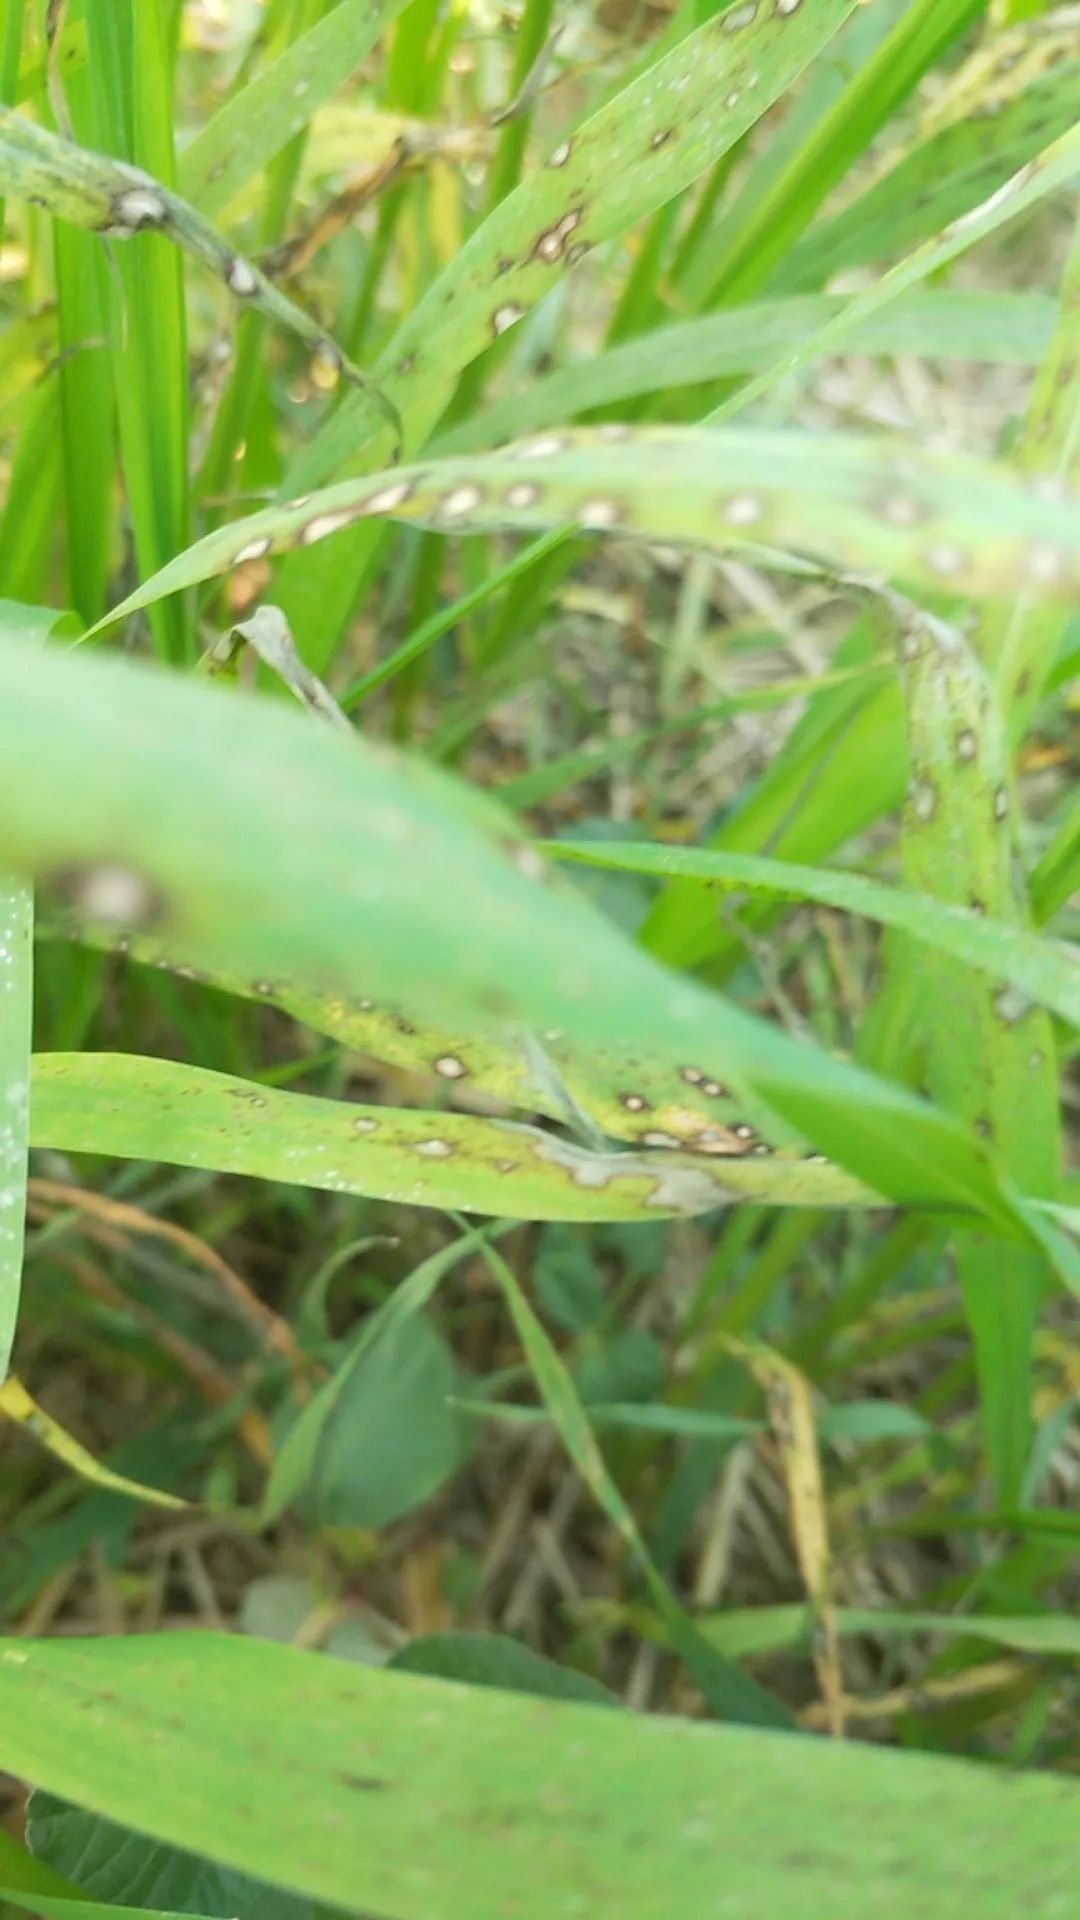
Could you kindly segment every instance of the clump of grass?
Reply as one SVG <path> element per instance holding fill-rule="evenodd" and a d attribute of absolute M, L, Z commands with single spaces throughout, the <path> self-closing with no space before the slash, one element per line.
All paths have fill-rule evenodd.
<path fill-rule="evenodd" d="M 734 0 L 617 31 L 535 0 L 504 21 L 422 0 L 267 0 L 265 7 L 10 4 L 0 17 L 6 495 L 0 525 L 0 1067 L 0 1299 L 17 1367 L 0 1390 L 9 1430 L 0 1764 L 37 1791 L 0 1850 L 0 1897 L 43 1914 L 68 1897 L 193 1914 L 327 1906 L 447 1920 L 505 1911 L 703 1912 L 729 1884 L 747 1913 L 827 1910 L 840 1860 L 855 1908 L 907 1915 L 914 1893 L 936 1915 L 1057 1912 L 1078 1864 L 1051 1772 L 1073 1772 L 1076 1199 L 1067 1072 L 1077 1020 L 1070 598 L 1078 585 L 1075 30 L 1051 9 L 947 0 Z M 989 1775 L 1021 1768 L 1004 1834 Z M 711 1738 L 642 1713 L 712 1718 Z"/>

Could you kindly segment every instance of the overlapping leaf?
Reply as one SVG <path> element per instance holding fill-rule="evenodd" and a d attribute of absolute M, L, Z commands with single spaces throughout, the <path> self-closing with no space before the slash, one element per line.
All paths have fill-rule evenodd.
<path fill-rule="evenodd" d="M 747 1132 L 736 1137 L 745 1152 L 799 1136 L 890 1197 L 969 1208 L 1026 1238 L 1030 1227 L 997 1183 L 987 1151 L 946 1116 L 661 971 L 579 898 L 542 884 L 531 849 L 523 859 L 499 813 L 450 781 L 398 762 L 383 750 L 315 727 L 304 717 L 92 655 L 51 657 L 11 643 L 0 648 L 0 864 L 41 875 L 81 916 L 169 933 L 194 959 L 245 973 L 256 988 L 280 975 L 330 994 L 370 993 L 475 1031 L 513 1029 L 608 1050 L 622 1065 L 621 1103 L 638 1118 L 642 1146 L 675 1146 L 675 1137 L 652 1138 L 648 1100 L 634 1084 L 637 1057 L 665 1069 L 669 1101 L 717 1073 L 716 1093 L 741 1103 Z M 724 1149 L 694 1117 L 685 1143 Z M 445 913 L 447 875 L 453 875 L 453 914 Z M 456 1061 L 455 1078 L 468 1077 L 468 1053 Z"/>
<path fill-rule="evenodd" d="M 105 625 L 249 559 L 311 546 L 365 519 L 389 515 L 448 531 L 531 529 L 571 521 L 586 529 L 727 550 L 752 547 L 759 557 L 805 554 L 841 569 L 867 570 L 975 595 L 1026 585 L 1063 594 L 1080 582 L 1080 501 L 1064 493 L 1047 497 L 1001 468 L 880 439 L 763 428 L 626 428 L 612 426 L 539 435 L 486 455 L 430 461 L 336 484 L 306 498 L 264 510 L 204 538 L 113 609 Z"/>

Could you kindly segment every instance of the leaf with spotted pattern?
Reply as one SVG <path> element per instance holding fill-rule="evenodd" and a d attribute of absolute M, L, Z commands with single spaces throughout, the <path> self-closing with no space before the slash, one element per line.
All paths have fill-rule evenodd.
<path fill-rule="evenodd" d="M 751 0 L 707 21 L 656 60 L 580 125 L 558 138 L 542 164 L 492 211 L 408 315 L 377 360 L 372 374 L 402 416 L 407 452 L 423 446 L 446 408 L 462 371 L 527 314 L 586 253 L 612 240 L 692 186 L 736 146 L 829 43 L 853 12 L 858 0 Z M 371 529 L 350 535 L 344 561 L 325 554 L 294 556 L 284 566 L 275 592 L 296 632 L 304 634 L 306 658 L 317 672 L 326 662 L 357 590 L 357 576 L 373 545 Z M 306 493 L 332 476 L 367 471 L 387 461 L 389 436 L 363 395 L 355 395 L 337 409 L 291 464 L 283 491 Z"/>
<path fill-rule="evenodd" d="M 920 612 L 901 613 L 900 659 L 907 711 L 910 775 L 901 845 L 908 882 L 941 900 L 971 907 L 1024 930 L 1029 911 L 1016 877 L 1016 812 L 1003 716 L 981 662 L 957 629 Z M 1027 1193 L 1053 1199 L 1060 1175 L 1060 1136 L 1054 1037 L 1049 1015 L 1015 985 L 1002 987 L 966 969 L 941 950 L 924 949 L 893 962 L 917 968 L 917 990 L 912 997 L 927 1048 L 927 1076 L 935 1097 L 993 1142 L 1015 1181 Z M 1033 1248 L 997 1246 L 975 1231 L 960 1229 L 952 1246 L 974 1340 L 988 1450 L 1000 1501 L 1008 1505 L 1018 1501 L 1031 1435 L 1031 1361 L 1036 1318 L 1049 1278 L 1045 1262 Z"/>
<path fill-rule="evenodd" d="M 741 1202 L 780 1206 L 863 1207 L 881 1205 L 873 1191 L 834 1166 L 792 1156 L 714 1160 L 672 1151 L 599 1151 L 582 1148 L 542 1129 L 467 1114 L 369 1106 L 283 1091 L 178 1063 L 123 1054 L 54 1053 L 33 1060 L 31 1141 L 35 1147 L 159 1161 L 419 1206 L 530 1220 L 577 1221 L 642 1220 L 707 1213 Z"/>
<path fill-rule="evenodd" d="M 239 255 L 190 205 L 143 170 L 77 145 L 41 127 L 11 108 L 0 105 L 0 192 L 44 207 L 54 217 L 119 240 L 146 230 L 160 233 L 207 266 L 236 299 L 297 334 L 318 359 L 364 390 L 389 430 L 392 446 L 400 429 L 396 412 L 377 387 L 346 359 L 337 344 L 306 312 L 283 294 L 258 267 Z"/>
<path fill-rule="evenodd" d="M 1026 587 L 1063 594 L 1080 589 L 1080 497 L 1030 487 L 1006 467 L 973 461 L 890 440 L 772 428 L 629 428 L 613 425 L 545 434 L 485 455 L 430 461 L 336 484 L 304 499 L 268 508 L 205 537 L 128 596 L 92 631 L 96 632 L 168 595 L 248 561 L 319 543 L 364 520 L 388 515 L 444 531 L 527 530 L 574 521 L 583 529 L 728 551 L 751 548 L 759 562 L 799 568 L 802 554 L 836 569 L 861 570 L 976 596 Z"/>
<path fill-rule="evenodd" d="M 245 699 L 96 653 L 41 653 L 10 641 L 0 644 L 0 865 L 42 877 L 44 889 L 83 916 L 170 937 L 208 967 L 222 966 L 272 988 L 275 974 L 327 994 L 367 992 L 474 1033 L 552 1035 L 620 1059 L 642 1129 L 639 1145 L 677 1151 L 678 1138 L 657 1139 L 633 1078 L 637 1058 L 665 1069 L 672 1098 L 718 1069 L 753 1134 L 744 1149 L 793 1143 L 825 1152 L 886 1197 L 978 1215 L 1000 1232 L 1031 1240 L 1032 1222 L 998 1178 L 990 1152 L 949 1116 L 665 971 L 636 949 L 577 892 L 546 884 L 542 861 L 517 841 L 499 810 L 468 788 L 358 737 L 351 740 L 273 702 Z"/>

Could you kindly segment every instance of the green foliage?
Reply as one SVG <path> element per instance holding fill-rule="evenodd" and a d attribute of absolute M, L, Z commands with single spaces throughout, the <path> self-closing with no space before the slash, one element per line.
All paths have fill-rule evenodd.
<path fill-rule="evenodd" d="M 68 1877 L 98 1901 L 118 1907 L 141 1908 L 249 1920 L 260 1914 L 268 1920 L 300 1920 L 311 1911 L 308 1903 L 176 1849 L 125 1831 L 110 1821 L 86 1813 L 51 1794 L 39 1792 L 32 1797 L 27 1827 L 27 1842 L 36 1860 Z"/>
<path fill-rule="evenodd" d="M 161 1641 L 4 1646 L 0 1654 L 0 1698 L 12 1758 L 59 1790 L 103 1812 L 120 1800 L 148 1831 L 173 1844 L 189 1839 L 189 1794 L 197 1792 L 203 1841 L 223 1862 L 342 1907 L 467 1920 L 512 1901 L 527 1915 L 588 1896 L 641 1920 L 660 1911 L 708 1912 L 718 1886 L 736 1886 L 746 1920 L 762 1920 L 793 1898 L 809 1920 L 834 1912 L 836 1858 L 844 1858 L 849 1898 L 871 1913 L 896 1875 L 932 1920 L 951 1920 L 963 1903 L 1005 1920 L 1019 1891 L 1035 1920 L 1050 1920 L 1076 1882 L 1075 1787 L 1035 1775 L 1010 1781 L 1008 1821 L 1001 1818 L 1002 1782 L 983 1769 L 958 1774 L 950 1762 L 832 1743 L 816 1747 L 747 1729 L 709 1729 L 433 1680 L 370 1670 L 256 1642 L 175 1634 Z M 647 1775 L 648 1845 L 633 1845 L 642 1820 L 642 1769 Z M 92 1752 L 76 1731 L 90 1722 L 96 1731 Z M 133 1754 L 155 1759 L 133 1770 Z"/>
<path fill-rule="evenodd" d="M 1068 1610 L 1079 1208 L 1061 1089 L 1080 1021 L 1074 768 L 1080 527 L 1080 245 L 1062 225 L 1080 170 L 1075 27 L 1026 0 L 733 0 L 622 19 L 528 0 L 506 17 L 428 0 L 267 0 L 256 8 L 118 0 L 0 1 L 0 461 L 0 1361 L 0 1413 L 19 1426 L 0 1516 L 13 1547 L 0 1570 L 0 1769 L 33 1787 L 24 1844 L 0 1828 L 0 1902 L 51 1917 L 385 1914 L 396 1920 L 832 1916 L 838 1895 L 866 1920 L 1065 1914 L 1080 1864 L 1066 1716 L 1078 1641 Z M 901 1753 L 858 1743 L 863 1724 L 892 1731 Z"/>

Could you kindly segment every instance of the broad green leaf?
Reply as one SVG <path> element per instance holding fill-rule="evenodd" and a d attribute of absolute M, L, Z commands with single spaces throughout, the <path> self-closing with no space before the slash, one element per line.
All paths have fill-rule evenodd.
<path fill-rule="evenodd" d="M 901 671 L 907 708 L 910 782 L 904 811 L 901 847 L 905 878 L 920 890 L 1026 929 L 1027 907 L 1016 878 L 1018 823 L 1003 716 L 987 674 L 958 629 L 911 609 L 899 612 Z M 927 1044 L 927 1078 L 936 1097 L 995 1143 L 1013 1178 L 1025 1192 L 1052 1199 L 1060 1174 L 1060 1139 L 1054 1034 L 1048 1015 L 1017 985 L 998 986 L 961 968 L 939 945 L 898 962 L 916 969 L 919 1026 Z M 998 1248 L 978 1232 L 962 1230 L 953 1251 L 974 1338 L 989 1453 L 1002 1505 L 1017 1502 L 1030 1443 L 1031 1354 L 1035 1322 L 1048 1277 L 1045 1263 L 1032 1248 Z"/>
<path fill-rule="evenodd" d="M 1080 957 L 1065 945 L 963 907 L 940 902 L 931 896 L 882 885 L 855 873 L 833 871 L 724 851 L 619 842 L 544 842 L 543 851 L 568 862 L 672 878 L 698 880 L 703 886 L 805 900 L 875 919 L 1023 991 L 1031 1001 L 1053 1009 L 1074 1026 L 1080 1025 Z"/>
<path fill-rule="evenodd" d="M 374 377 L 401 415 L 408 450 L 423 446 L 450 399 L 461 372 L 550 292 L 579 259 L 671 201 L 729 153 L 831 39 L 854 10 L 855 0 L 804 0 L 786 12 L 758 0 L 709 19 L 659 58 L 549 151 L 545 162 L 494 208 L 402 323 L 375 363 Z M 343 563 L 326 554 L 295 556 L 283 569 L 277 592 L 295 631 L 304 635 L 308 664 L 321 671 L 355 596 L 361 567 L 374 548 L 370 529 L 349 537 Z M 355 473 L 384 464 L 392 443 L 371 405 L 346 401 L 332 416 L 287 471 L 286 491 L 307 493 L 334 473 Z"/>
<path fill-rule="evenodd" d="M 846 297 L 821 295 L 755 302 L 663 327 L 595 355 L 576 359 L 438 434 L 431 449 L 438 457 L 490 447 L 501 441 L 562 424 L 588 409 L 735 375 L 758 372 L 820 330 L 847 307 Z M 914 291 L 852 329 L 846 347 L 853 353 L 898 354 L 1032 366 L 1041 359 L 1053 331 L 1055 302 L 1038 293 L 939 291 Z"/>
<path fill-rule="evenodd" d="M 710 420 L 723 420 L 753 403 L 776 384 L 837 347 L 851 329 L 967 252 L 974 244 L 1005 227 L 1051 195 L 1072 184 L 1080 170 L 1080 126 L 1072 126 L 1007 179 L 994 193 L 954 220 L 850 300 L 843 312 L 715 410 Z M 966 583 L 958 583 L 959 592 L 968 591 Z"/>
<path fill-rule="evenodd" d="M 974 596 L 1027 586 L 1063 595 L 1080 581 L 1080 503 L 1068 495 L 1045 497 L 1003 468 L 888 440 L 767 428 L 629 428 L 611 426 L 542 435 L 485 455 L 427 462 L 337 484 L 306 498 L 259 512 L 203 538 L 114 608 L 101 627 L 253 558 L 311 546 L 365 519 L 390 515 L 445 531 L 526 530 L 572 521 L 587 530 L 753 553 L 757 559 L 784 565 L 783 551 L 813 555 L 845 569 L 867 569 Z"/>
<path fill-rule="evenodd" d="M 345 1361 L 304 1406 L 289 1430 L 276 1458 L 265 1497 L 265 1518 L 273 1521 L 313 1480 L 328 1437 L 332 1438 L 340 1404 L 351 1391 L 353 1379 L 378 1343 L 389 1349 L 430 1300 L 447 1272 L 461 1259 L 475 1253 L 483 1242 L 483 1230 L 465 1233 L 424 1261 L 364 1323 Z"/>
<path fill-rule="evenodd" d="M 603 1316 L 605 1293 L 590 1240 L 566 1226 L 550 1225 L 540 1233 L 531 1266 L 531 1283 L 546 1313 L 560 1325 L 575 1334 L 585 1331 Z"/>
<path fill-rule="evenodd" d="M 310 1578 L 300 1574 L 272 1573 L 248 1582 L 242 1593 L 238 1623 L 243 1633 L 284 1644 L 294 1643 L 325 1605 L 325 1596 Z M 320 1638 L 321 1649 L 327 1656 L 382 1666 L 387 1660 L 387 1649 L 357 1611 L 347 1610 Z"/>
<path fill-rule="evenodd" d="M 621 1704 L 610 1691 L 588 1675 L 537 1655 L 528 1646 L 505 1635 L 474 1632 L 448 1631 L 419 1636 L 398 1650 L 388 1663 L 389 1670 L 455 1681 L 471 1686 L 485 1686 L 557 1700 L 567 1700 L 602 1707 L 617 1707 Z"/>
<path fill-rule="evenodd" d="M 80 147 L 40 127 L 21 114 L 0 105 L 0 192 L 42 205 L 55 217 L 120 240 L 148 231 L 162 234 L 206 265 L 236 299 L 297 334 L 317 357 L 362 387 L 366 378 L 344 358 L 339 348 L 308 314 L 280 292 L 261 270 L 240 255 L 184 201 L 144 170 Z M 373 404 L 395 434 L 395 416 L 373 390 Z"/>
<path fill-rule="evenodd" d="M 223 1920 L 305 1920 L 311 1909 L 305 1901 L 174 1847 L 164 1846 L 45 1792 L 31 1796 L 27 1825 L 27 1842 L 35 1858 L 77 1884 L 83 1893 L 97 1902 L 122 1908 L 166 1910 L 189 1915 L 216 1916 Z"/>
<path fill-rule="evenodd" d="M 737 1889 L 739 1920 L 771 1920 L 790 1910 L 802 1920 L 834 1920 L 839 1876 L 849 1909 L 886 1920 L 949 1920 L 975 1910 L 982 1920 L 1061 1920 L 1080 1874 L 1080 1787 L 1066 1779 L 1014 1772 L 1005 1791 L 998 1771 L 916 1753 L 622 1713 L 370 1669 L 225 1635 L 175 1633 L 113 1640 L 6 1641 L 0 1647 L 0 1765 L 106 1817 L 121 1817 L 154 1837 L 350 1911 L 393 1913 L 396 1920 L 491 1920 L 501 1912 L 532 1920 L 590 1910 L 643 1920 L 678 1912 L 719 1919 Z M 643 1780 L 647 1780 L 648 1846 L 640 1846 Z"/>
<path fill-rule="evenodd" d="M 570 1370 L 574 1384 L 592 1419 L 593 1405 L 606 1403 L 647 1405 L 663 1391 L 665 1369 L 663 1351 L 656 1337 L 642 1327 L 621 1326 L 603 1336 L 582 1342 Z"/>
<path fill-rule="evenodd" d="M 278 57 L 239 87 L 187 145 L 180 166 L 180 184 L 185 198 L 209 217 L 220 213 L 253 176 L 259 174 L 293 137 L 309 125 L 317 109 L 339 89 L 400 11 L 405 0 L 341 0 L 324 17 L 282 51 Z"/>

